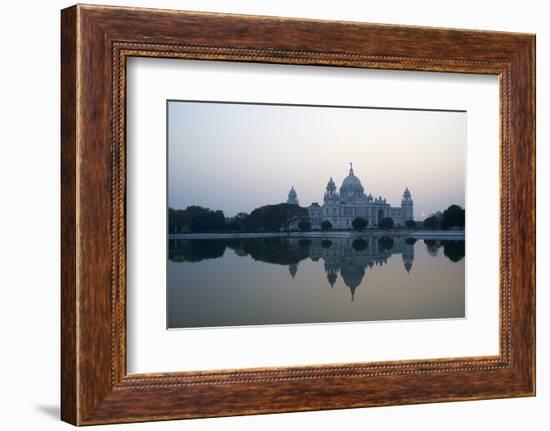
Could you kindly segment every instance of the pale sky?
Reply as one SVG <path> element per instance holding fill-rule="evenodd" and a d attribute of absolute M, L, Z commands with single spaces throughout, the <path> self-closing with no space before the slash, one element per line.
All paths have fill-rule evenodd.
<path fill-rule="evenodd" d="M 331 175 L 339 189 L 352 161 L 355 174 L 361 181 L 366 194 L 385 197 L 392 206 L 399 206 L 404 189 L 408 187 L 412 194 L 415 219 L 422 220 L 433 212 L 446 209 L 450 204 L 465 205 L 465 172 L 466 112 L 393 110 L 370 108 L 357 108 L 211 103 L 168 101 L 168 205 L 179 210 L 193 204 L 224 211 L 227 217 L 243 211 L 248 213 L 262 205 L 286 202 L 288 191 L 294 186 L 301 206 L 307 206 L 314 202 L 322 203 L 326 185 Z"/>

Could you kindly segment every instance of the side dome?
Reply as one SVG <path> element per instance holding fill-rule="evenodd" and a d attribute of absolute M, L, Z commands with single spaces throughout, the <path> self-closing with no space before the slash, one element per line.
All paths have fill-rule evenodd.
<path fill-rule="evenodd" d="M 327 184 L 325 196 L 336 196 L 336 186 L 332 178 L 333 177 L 331 177 Z"/>

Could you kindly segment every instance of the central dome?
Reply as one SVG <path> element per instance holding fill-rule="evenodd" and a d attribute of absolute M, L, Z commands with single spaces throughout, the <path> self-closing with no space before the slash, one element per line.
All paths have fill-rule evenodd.
<path fill-rule="evenodd" d="M 348 175 L 344 180 L 341 188 L 346 190 L 350 190 L 363 189 L 362 185 L 358 177 L 357 177 L 353 175 Z"/>
<path fill-rule="evenodd" d="M 350 165 L 350 170 L 348 176 L 344 180 L 340 189 L 340 193 L 344 193 L 352 191 L 355 192 L 359 191 L 359 192 L 363 193 L 364 189 L 358 177 L 355 176 L 353 169 Z"/>

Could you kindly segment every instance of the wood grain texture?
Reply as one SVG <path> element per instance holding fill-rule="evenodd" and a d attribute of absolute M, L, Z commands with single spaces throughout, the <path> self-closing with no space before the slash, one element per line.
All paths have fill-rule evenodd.
<path fill-rule="evenodd" d="M 76 201 L 76 67 L 77 60 L 76 41 L 77 28 L 76 23 L 76 9 L 72 8 L 62 14 L 61 31 L 61 185 L 61 253 L 62 257 L 61 276 L 61 312 L 62 316 L 61 325 L 61 417 L 72 424 L 77 422 L 78 397 L 77 392 L 77 330 L 76 267 L 76 214 L 77 210 Z"/>
<path fill-rule="evenodd" d="M 535 182 L 534 101 L 535 39 L 534 35 L 245 16 L 79 5 L 62 11 L 62 409 L 62 419 L 76 425 L 373 406 L 535 395 Z M 500 354 L 495 357 L 442 358 L 428 360 L 256 369 L 126 375 L 125 323 L 126 271 L 125 251 L 126 59 L 130 56 L 291 64 L 492 74 L 500 76 L 501 134 L 501 207 Z"/>

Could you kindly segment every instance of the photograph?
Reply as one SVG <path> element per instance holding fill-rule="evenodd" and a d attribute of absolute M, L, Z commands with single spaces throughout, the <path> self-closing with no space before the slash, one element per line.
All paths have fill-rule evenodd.
<path fill-rule="evenodd" d="M 467 111 L 397 107 L 344 106 L 188 100 L 167 100 L 167 329 L 206 328 L 267 325 L 312 324 L 466 318 L 465 254 L 466 146 Z"/>

